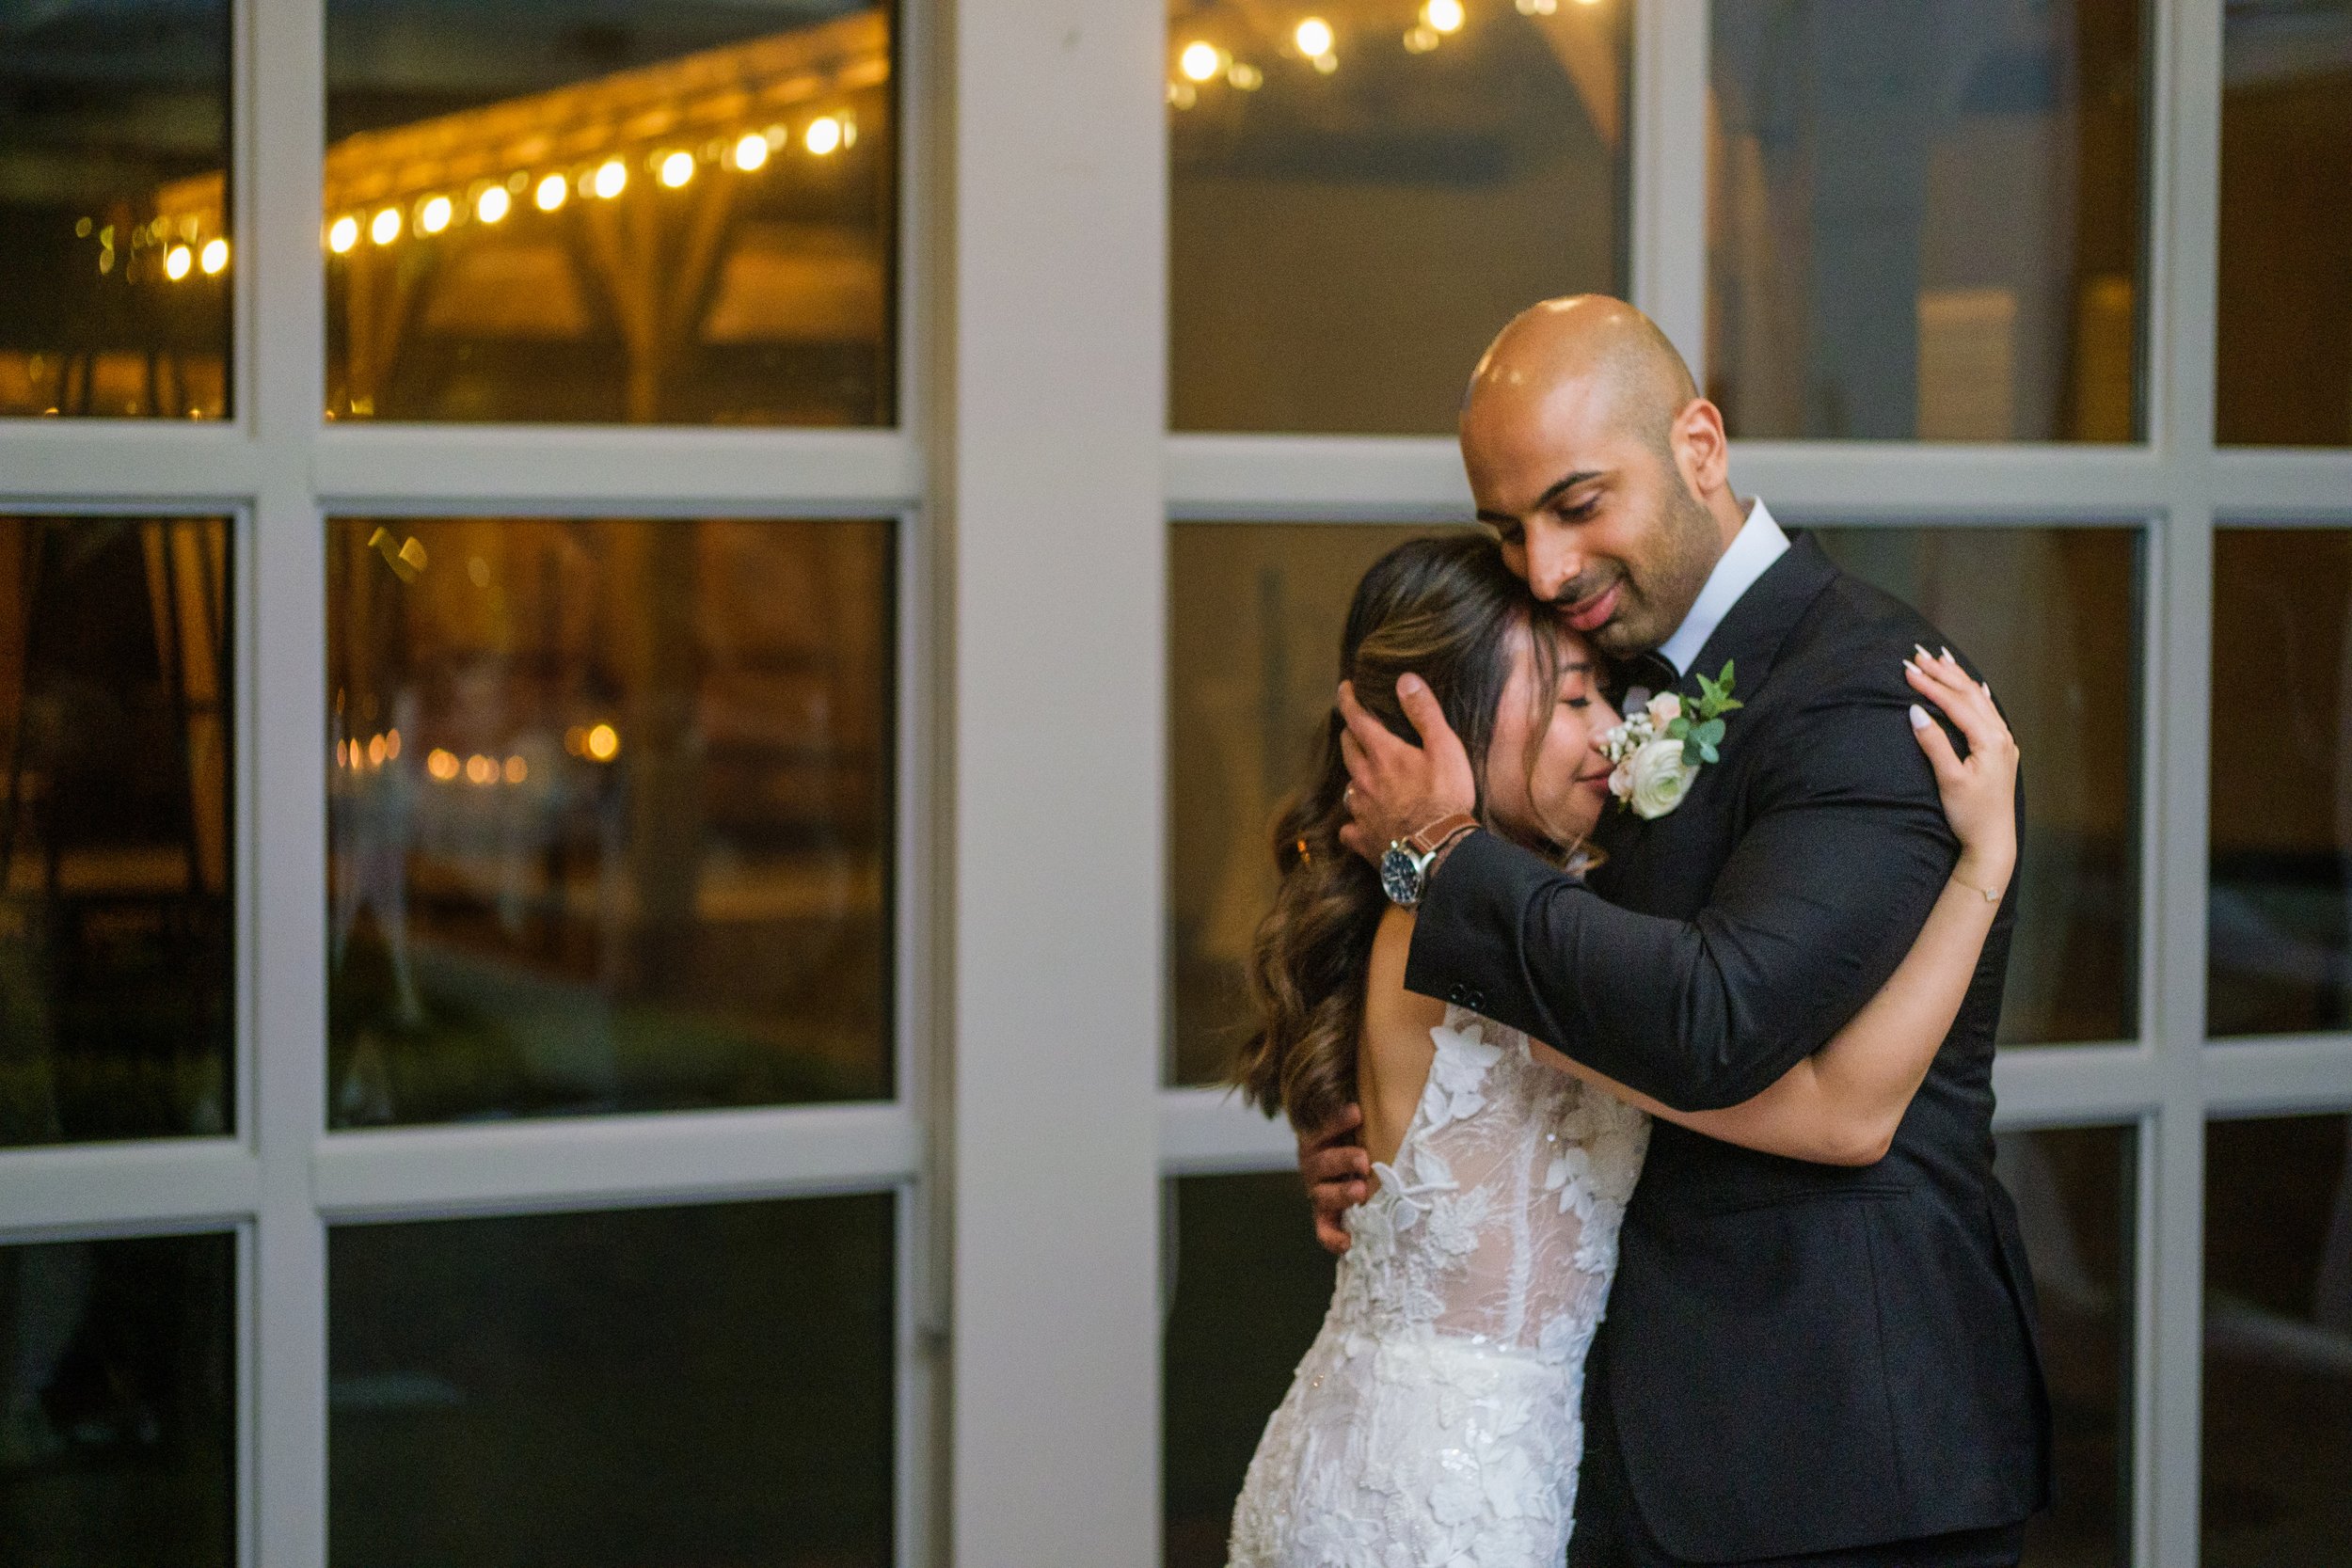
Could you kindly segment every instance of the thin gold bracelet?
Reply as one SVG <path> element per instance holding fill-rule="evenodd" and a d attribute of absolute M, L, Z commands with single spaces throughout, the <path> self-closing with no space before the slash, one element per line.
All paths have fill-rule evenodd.
<path fill-rule="evenodd" d="M 1982 888 L 1963 879 L 1955 874 L 1949 879 L 1952 884 L 1979 895 L 1989 904 L 1996 905 L 2001 901 L 2002 893 Z"/>

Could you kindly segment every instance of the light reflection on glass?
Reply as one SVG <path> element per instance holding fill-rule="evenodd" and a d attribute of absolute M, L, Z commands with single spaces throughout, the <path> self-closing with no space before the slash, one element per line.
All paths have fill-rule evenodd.
<path fill-rule="evenodd" d="M 336 1126 L 887 1097 L 892 1081 L 888 899 L 893 683 L 891 527 L 885 523 L 399 520 L 330 524 L 330 1109 Z"/>

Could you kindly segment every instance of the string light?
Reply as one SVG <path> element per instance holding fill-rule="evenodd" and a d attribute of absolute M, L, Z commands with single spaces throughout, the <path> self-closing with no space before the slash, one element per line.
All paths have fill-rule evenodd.
<path fill-rule="evenodd" d="M 225 238 L 215 237 L 204 245 L 199 255 L 199 265 L 205 276 L 218 276 L 229 264 L 230 246 Z"/>
<path fill-rule="evenodd" d="M 1216 77 L 1222 70 L 1222 57 L 1214 45 L 1197 40 L 1184 47 L 1179 58 L 1179 66 L 1184 74 L 1195 83 L 1205 83 Z"/>
<path fill-rule="evenodd" d="M 568 198 L 568 184 L 561 174 L 549 174 L 541 179 L 535 189 L 534 202 L 539 211 L 551 213 L 561 208 Z"/>
<path fill-rule="evenodd" d="M 1248 92 L 1257 90 L 1263 86 L 1263 72 L 1256 67 L 1246 62 L 1236 61 L 1228 69 L 1227 77 L 1229 84 L 1238 90 Z"/>
<path fill-rule="evenodd" d="M 1195 85 L 1187 81 L 1178 81 L 1168 84 L 1167 96 L 1168 103 L 1179 110 L 1185 110 L 1194 107 L 1198 101 L 1198 92 Z"/>
<path fill-rule="evenodd" d="M 377 246 L 389 245 L 402 233 L 403 220 L 400 211 L 394 207 L 386 207 L 375 214 L 370 228 L 370 237 Z"/>
<path fill-rule="evenodd" d="M 611 199 L 619 196 L 627 186 L 627 168 L 620 159 L 609 159 L 596 169 L 590 186 L 593 195 L 602 199 Z"/>
<path fill-rule="evenodd" d="M 600 722 L 588 729 L 582 742 L 584 752 L 591 758 L 598 762 L 610 762 L 615 758 L 620 749 L 620 738 L 615 728 L 608 722 Z"/>
<path fill-rule="evenodd" d="M 1339 63 L 1335 55 L 1327 53 L 1313 57 L 1312 63 L 1315 70 L 1320 73 L 1327 75 L 1332 74 L 1337 71 Z"/>
<path fill-rule="evenodd" d="M 1517 8 L 1520 14 L 1533 17 L 1554 15 L 1557 9 L 1557 0 L 1516 0 Z M 1581 0 L 1581 3 L 1590 4 L 1595 0 Z"/>
<path fill-rule="evenodd" d="M 770 149 L 766 136 L 758 133 L 749 133 L 740 137 L 735 145 L 733 153 L 737 169 L 748 172 L 759 169 L 768 160 Z"/>
<path fill-rule="evenodd" d="M 1404 35 L 1404 46 L 1409 54 L 1424 54 L 1436 49 L 1441 41 L 1439 35 L 1424 24 L 1418 24 Z M 1530 0 L 1522 0 L 1523 5 Z M 1534 0 L 1534 4 L 1543 0 Z"/>
<path fill-rule="evenodd" d="M 329 250 L 337 254 L 348 254 L 356 245 L 359 236 L 359 226 L 356 217 L 346 214 L 336 219 L 330 227 L 327 238 Z"/>
<path fill-rule="evenodd" d="M 449 226 L 453 214 L 453 205 L 447 197 L 436 195 L 425 201 L 419 208 L 418 226 L 421 231 L 429 234 L 441 232 Z"/>
<path fill-rule="evenodd" d="M 485 225 L 499 223 L 511 210 L 511 197 L 503 185 L 492 184 L 484 188 L 476 198 L 475 214 L 478 220 Z"/>
<path fill-rule="evenodd" d="M 695 159 L 691 153 L 680 150 L 659 155 L 658 176 L 663 186 L 674 189 L 682 187 L 691 180 L 695 171 Z"/>
<path fill-rule="evenodd" d="M 186 278 L 193 264 L 193 257 L 188 245 L 174 245 L 167 253 L 163 266 L 168 279 L 175 281 Z"/>
<path fill-rule="evenodd" d="M 1311 59 L 1317 58 L 1330 53 L 1334 42 L 1334 33 L 1328 23 L 1320 17 L 1311 16 L 1298 23 L 1294 35 L 1294 40 L 1301 55 Z"/>
<path fill-rule="evenodd" d="M 804 133 L 804 144 L 808 151 L 818 156 L 830 155 L 843 146 L 843 130 L 841 121 L 827 115 L 812 121 Z"/>
<path fill-rule="evenodd" d="M 1462 0 L 1425 0 L 1421 14 L 1422 23 L 1439 35 L 1450 35 L 1460 30 L 1467 19 Z"/>

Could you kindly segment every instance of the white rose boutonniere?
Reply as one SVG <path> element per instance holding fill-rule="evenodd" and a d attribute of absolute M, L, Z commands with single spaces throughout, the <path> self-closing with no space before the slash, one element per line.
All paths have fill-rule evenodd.
<path fill-rule="evenodd" d="M 1732 696 L 1735 666 L 1727 661 L 1718 678 L 1696 677 L 1702 692 L 1694 704 L 1686 705 L 1679 695 L 1670 692 L 1652 697 L 1602 737 L 1602 750 L 1613 766 L 1609 786 L 1621 804 L 1648 821 L 1664 816 L 1679 806 L 1703 765 L 1720 762 L 1719 747 L 1726 730 L 1725 716 L 1744 705 Z"/>

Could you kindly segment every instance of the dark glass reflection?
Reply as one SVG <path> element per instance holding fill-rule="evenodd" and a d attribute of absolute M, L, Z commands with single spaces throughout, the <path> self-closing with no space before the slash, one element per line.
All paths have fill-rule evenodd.
<path fill-rule="evenodd" d="M 2056 1434 L 2054 1505 L 2028 1521 L 2025 1568 L 2126 1568 L 2131 1561 L 2132 1401 L 2137 1171 L 2137 1130 L 2123 1126 L 1997 1134 L 1996 1170 L 2016 1204 L 2040 1306 L 2040 1342 Z"/>
<path fill-rule="evenodd" d="M 1429 530 L 1388 525 L 1264 525 L 1182 524 L 1170 529 L 1169 853 L 1172 1024 L 1168 1078 L 1176 1084 L 1209 1084 L 1224 1077 L 1249 1023 L 1243 967 L 1253 932 L 1274 895 L 1276 879 L 1268 832 L 1278 803 L 1304 776 L 1333 696 L 1341 632 L 1349 600 L 1363 571 L 1390 547 Z"/>
<path fill-rule="evenodd" d="M 882 1568 L 894 1561 L 894 1199 L 888 1195 L 649 1211 L 338 1227 L 329 1242 L 328 1548 L 335 1568 L 503 1568 L 531 1562 L 587 1568 L 670 1568 L 683 1563 L 798 1568 Z"/>
<path fill-rule="evenodd" d="M 1737 436 L 1993 441 L 2127 441 L 2138 436 L 2145 44 L 2142 0 L 1950 0 L 1935 5 L 1868 0 L 1717 0 L 1712 8 L 1713 145 L 1708 388 Z"/>
<path fill-rule="evenodd" d="M 1999 1038 L 2003 1044 L 2117 1041 L 2136 1037 L 2139 932 L 2140 534 L 2134 529 L 1966 528 L 1823 529 L 1819 537 L 1842 566 L 1915 607 L 1979 663 L 2022 746 L 2026 811 L 2019 904 Z"/>
<path fill-rule="evenodd" d="M 230 10 L 227 0 L 61 0 L 52 3 L 0 2 L 0 416 L 224 418 L 230 411 L 230 284 L 237 256 L 226 196 L 230 127 Z"/>
<path fill-rule="evenodd" d="M 2207 1028 L 2215 1037 L 2352 1029 L 2352 531 L 2224 531 L 2215 540 Z"/>
<path fill-rule="evenodd" d="M 1315 1243 L 1304 1195 L 1294 1172 L 1185 1178 L 1168 1183 L 1175 1240 L 1163 1290 L 1168 1305 L 1164 1350 L 1164 1568 L 1216 1568 L 1224 1563 L 1231 1512 L 1265 1422 L 1279 1404 L 1329 1304 L 1336 1266 Z"/>
<path fill-rule="evenodd" d="M 34 1568 L 226 1568 L 237 1561 L 234 1243 L 227 1234 L 53 1243 L 0 1248 L 0 1563 Z"/>
<path fill-rule="evenodd" d="M 889 424 L 896 411 L 897 150 L 892 8 L 849 0 L 698 0 L 651 7 L 586 0 L 466 7 L 432 0 L 327 0 L 324 250 L 328 277 L 328 418 L 823 425 Z"/>
<path fill-rule="evenodd" d="M 341 519 L 329 525 L 330 812 L 329 1116 L 336 1126 L 881 1098 L 891 1094 L 889 896 L 894 694 L 892 526 L 882 522 Z"/>
<path fill-rule="evenodd" d="M 2216 381 L 2217 436 L 2224 444 L 2352 445 L 2352 300 L 2344 285 L 2352 273 L 2352 204 L 2313 195 L 2352 189 L 2352 0 L 2230 0 L 2224 9 Z"/>
<path fill-rule="evenodd" d="M 1487 341 L 1518 310 L 1545 296 L 1585 290 L 1625 293 L 1629 5 L 1541 0 L 1438 9 L 1448 33 L 1415 21 L 1416 0 L 1344 0 L 1312 8 L 1327 38 L 1311 31 L 1304 8 L 1265 8 L 1245 0 L 1176 0 L 1169 6 L 1170 263 L 1170 421 L 1180 431 L 1450 434 L 1469 372 Z"/>
<path fill-rule="evenodd" d="M 232 1022 L 228 525 L 221 519 L 0 517 L 0 1146 L 222 1132 L 230 1127 Z"/>
<path fill-rule="evenodd" d="M 2352 1558 L 2352 1117 L 2331 1115 L 2211 1124 L 2206 1137 L 2201 1561 L 2205 1568 L 2344 1568 Z"/>

